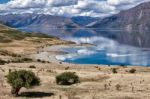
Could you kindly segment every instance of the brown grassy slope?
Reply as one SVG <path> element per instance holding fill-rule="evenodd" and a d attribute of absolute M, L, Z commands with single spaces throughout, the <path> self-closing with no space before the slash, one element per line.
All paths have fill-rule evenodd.
<path fill-rule="evenodd" d="M 4 50 L 8 51 L 12 53 L 25 54 L 36 52 L 37 48 L 47 45 L 51 45 L 62 44 L 71 43 L 69 42 L 64 41 L 52 36 L 44 35 L 46 34 L 36 33 L 27 33 L 16 30 L 1 24 L 0 25 L 0 52 L 1 50 L 5 51 Z"/>

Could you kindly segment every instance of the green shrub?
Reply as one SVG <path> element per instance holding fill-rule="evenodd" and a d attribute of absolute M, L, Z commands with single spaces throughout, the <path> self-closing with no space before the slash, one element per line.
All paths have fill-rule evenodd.
<path fill-rule="evenodd" d="M 36 68 L 36 66 L 32 65 L 30 65 L 29 68 Z"/>
<path fill-rule="evenodd" d="M 40 62 L 45 63 L 47 62 L 43 60 Z"/>
<path fill-rule="evenodd" d="M 24 58 L 20 61 L 27 62 L 32 62 L 33 60 L 29 58 Z"/>
<path fill-rule="evenodd" d="M 8 62 L 5 61 L 0 59 L 0 65 L 3 65 Z"/>
<path fill-rule="evenodd" d="M 117 84 L 116 86 L 116 90 L 119 91 L 121 90 L 121 85 Z"/>
<path fill-rule="evenodd" d="M 117 68 L 112 68 L 112 72 L 114 73 L 118 73 L 117 70 Z"/>
<path fill-rule="evenodd" d="M 20 58 L 20 57 L 11 61 L 13 62 L 11 63 L 21 63 L 28 62 L 32 62 L 33 60 L 29 58 Z"/>
<path fill-rule="evenodd" d="M 37 62 L 41 62 L 41 60 L 39 59 L 37 59 Z"/>
<path fill-rule="evenodd" d="M 62 85 L 70 85 L 81 82 L 79 81 L 79 77 L 73 72 L 65 72 L 61 74 L 57 76 L 56 75 L 56 80 L 57 84 Z"/>
<path fill-rule="evenodd" d="M 130 72 L 128 73 L 135 73 L 136 71 L 136 69 L 132 69 L 128 71 Z"/>
<path fill-rule="evenodd" d="M 70 67 L 65 67 L 65 70 L 69 70 Z"/>
<path fill-rule="evenodd" d="M 28 88 L 33 88 L 31 87 L 40 85 L 40 79 L 38 77 L 37 78 L 33 72 L 24 70 L 21 70 L 17 71 L 11 72 L 11 70 L 7 76 L 7 81 L 11 86 L 12 87 L 11 94 L 15 95 L 13 96 L 18 96 L 18 94 L 21 88 L 23 87 Z"/>

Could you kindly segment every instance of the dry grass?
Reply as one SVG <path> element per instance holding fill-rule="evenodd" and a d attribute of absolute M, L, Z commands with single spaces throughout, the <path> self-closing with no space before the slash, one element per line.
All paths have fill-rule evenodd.
<path fill-rule="evenodd" d="M 81 82 L 102 82 L 110 78 L 108 75 L 99 75 L 91 77 L 86 77 L 80 78 Z"/>
<path fill-rule="evenodd" d="M 81 78 L 81 82 L 77 84 L 70 86 L 64 86 L 56 85 L 55 78 L 55 76 L 61 73 L 66 71 L 65 69 L 67 64 L 62 63 L 64 64 L 48 63 L 44 64 L 40 63 L 15 63 L 11 64 L 7 64 L 3 66 L 0 66 L 0 73 L 1 77 L 0 82 L 0 87 L 4 89 L 0 91 L 0 99 L 10 99 L 14 98 L 10 95 L 10 87 L 6 82 L 5 75 L 9 72 L 10 68 L 13 72 L 13 70 L 23 69 L 30 70 L 34 72 L 40 77 L 41 81 L 42 81 L 41 86 L 33 88 L 34 89 L 26 89 L 22 88 L 21 93 L 23 93 L 21 97 L 18 97 L 18 99 L 22 99 L 22 96 L 29 98 L 30 95 L 31 97 L 31 93 L 33 93 L 32 97 L 39 99 L 43 98 L 44 99 L 96 99 L 144 99 L 149 99 L 150 97 L 150 85 L 149 87 L 150 82 L 149 78 L 150 72 L 142 72 L 144 69 L 146 70 L 150 68 L 142 67 L 136 67 L 137 71 L 135 74 L 133 74 L 125 72 L 126 69 L 129 70 L 133 68 L 128 67 L 126 68 L 119 68 L 119 72 L 116 74 L 110 73 L 110 71 L 111 67 L 101 67 L 101 71 L 99 71 L 92 67 L 91 66 L 79 65 L 68 64 L 70 68 L 68 71 L 76 72 L 79 76 Z M 33 65 L 37 67 L 33 69 L 28 67 L 32 65 Z M 44 95 L 42 97 L 37 95 L 36 93 L 41 93 L 39 94 Z M 50 93 L 54 94 L 50 96 Z M 142 71 L 138 71 L 141 69 Z M 26 93 L 27 95 L 23 94 Z"/>

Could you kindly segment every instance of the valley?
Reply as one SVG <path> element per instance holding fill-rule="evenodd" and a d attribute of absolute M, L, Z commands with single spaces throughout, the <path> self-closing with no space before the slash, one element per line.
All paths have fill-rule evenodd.
<path fill-rule="evenodd" d="M 83 13 L 83 16 L 68 16 L 71 15 L 65 12 L 66 16 L 59 16 L 63 13 L 62 10 L 56 14 L 30 13 L 9 13 L 9 8 L 4 10 L 5 14 L 3 15 L 0 8 L 0 78 L 0 99 L 76 99 L 150 99 L 150 61 L 150 2 L 145 2 L 125 10 L 120 11 L 120 13 L 114 14 L 104 17 L 91 16 L 93 11 Z M 19 8 L 21 5 L 15 8 L 11 5 L 14 12 L 14 9 L 21 12 L 27 9 L 31 11 L 39 5 L 34 1 L 26 8 L 25 6 L 30 0 L 24 4 L 23 7 Z M 102 9 L 103 11 L 96 10 L 96 13 L 104 14 L 105 10 L 113 10 L 115 5 L 117 10 L 119 1 L 115 1 L 109 9 Z M 95 1 L 90 1 L 90 6 L 87 5 L 88 9 L 96 9 L 100 5 L 92 7 L 93 3 L 102 2 L 97 0 Z M 38 86 L 32 88 L 36 81 L 32 76 L 37 76 L 40 80 Z M 74 76 L 65 74 L 60 79 L 62 82 L 57 81 L 59 75 L 63 73 L 69 73 L 77 76 Z M 77 7 L 78 9 L 69 11 L 75 14 L 77 11 L 81 11 L 82 7 Z M 28 73 L 23 73 L 16 75 L 16 71 L 20 71 L 23 70 L 28 71 Z M 13 96 L 14 92 L 13 88 L 18 90 L 20 90 L 17 96 Z M 103 0 L 101 5 L 103 5 L 107 8 L 106 4 L 111 2 Z M 60 6 L 60 5 L 58 2 L 49 2 L 55 5 Z M 61 83 L 64 81 L 66 83 L 73 83 L 66 85 Z M 67 0 L 61 5 L 61 6 L 66 4 Z M 14 2 L 15 1 L 10 1 L 8 5 Z M 36 5 L 31 9 L 32 4 Z M 14 75 L 8 75 L 12 73 L 14 71 Z M 122 3 L 128 6 L 128 3 Z M 2 4 L 0 2 L 0 6 L 3 8 Z M 11 80 L 9 83 L 9 76 L 10 76 Z M 73 79 L 80 80 L 77 82 Z M 46 9 L 42 7 L 42 11 Z M 57 11 L 56 7 L 53 11 Z M 42 4 L 40 7 L 43 6 L 44 0 Z"/>

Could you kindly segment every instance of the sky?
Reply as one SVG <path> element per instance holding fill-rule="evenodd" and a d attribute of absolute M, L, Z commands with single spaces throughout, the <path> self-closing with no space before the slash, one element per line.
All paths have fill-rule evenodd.
<path fill-rule="evenodd" d="M 30 13 L 47 14 L 53 15 L 64 16 L 85 16 L 98 17 L 102 17 L 109 16 L 113 14 L 115 14 L 123 10 L 125 10 L 133 7 L 141 3 L 145 2 L 150 1 L 150 0 L 0 0 L 0 14 L 6 14 L 15 13 L 13 14 Z"/>
<path fill-rule="evenodd" d="M 11 0 L 0 0 L 0 3 L 6 3 Z"/>

